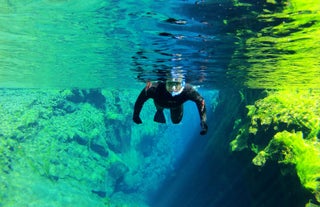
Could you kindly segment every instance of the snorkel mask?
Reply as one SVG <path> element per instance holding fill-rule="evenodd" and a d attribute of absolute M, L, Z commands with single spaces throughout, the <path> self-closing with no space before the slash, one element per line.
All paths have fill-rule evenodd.
<path fill-rule="evenodd" d="M 180 78 L 172 78 L 174 79 L 167 80 L 166 83 L 166 90 L 173 96 L 179 95 L 183 90 L 185 86 L 185 82 Z"/>

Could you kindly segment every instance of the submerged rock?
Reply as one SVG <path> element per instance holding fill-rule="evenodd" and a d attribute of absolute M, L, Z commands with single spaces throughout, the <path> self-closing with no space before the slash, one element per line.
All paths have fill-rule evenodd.
<path fill-rule="evenodd" d="M 111 177 L 117 181 L 123 179 L 123 178 L 125 175 L 129 170 L 128 168 L 124 163 L 117 161 L 118 162 L 114 162 L 109 169 L 108 172 Z"/>
<path fill-rule="evenodd" d="M 87 102 L 99 109 L 105 109 L 106 98 L 102 94 L 100 89 L 73 89 L 71 94 L 69 94 L 66 98 L 67 100 L 72 102 L 75 103 L 80 103 Z"/>
<path fill-rule="evenodd" d="M 319 135 L 320 127 L 320 92 L 316 90 L 280 90 L 278 91 L 269 92 L 268 96 L 262 99 L 258 100 L 253 104 L 247 106 L 247 117 L 242 117 L 241 123 L 235 123 L 235 127 L 238 131 L 234 139 L 230 144 L 232 151 L 238 151 L 249 150 L 256 155 L 252 160 L 253 164 L 260 167 L 264 167 L 269 162 L 277 162 L 282 173 L 294 175 L 299 179 L 302 186 L 314 195 L 314 202 L 320 202 L 320 157 L 319 159 L 320 151 Z"/>

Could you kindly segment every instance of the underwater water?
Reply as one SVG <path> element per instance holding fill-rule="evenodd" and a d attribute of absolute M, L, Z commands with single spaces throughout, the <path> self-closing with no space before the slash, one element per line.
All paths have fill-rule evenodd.
<path fill-rule="evenodd" d="M 86 1 L 64 0 L 0 0 L 0 207 L 15 206 L 58 206 L 160 207 L 295 206 L 320 206 L 320 60 L 318 56 L 320 52 L 320 4 L 311 0 L 209 0 L 205 1 L 185 0 L 134 1 L 96 0 Z M 133 108 L 137 97 L 148 81 L 163 81 L 173 76 L 182 77 L 186 82 L 192 84 L 205 100 L 207 111 L 208 134 L 200 136 L 200 122 L 196 105 L 190 101 L 184 103 L 184 115 L 181 124 L 172 124 L 169 110 L 165 110 L 166 124 L 152 122 L 156 108 L 151 100 L 146 102 L 141 113 L 142 125 L 132 122 Z"/>

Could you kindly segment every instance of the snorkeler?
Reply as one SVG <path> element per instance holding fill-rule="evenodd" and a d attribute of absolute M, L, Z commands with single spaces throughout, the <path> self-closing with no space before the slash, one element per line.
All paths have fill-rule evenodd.
<path fill-rule="evenodd" d="M 140 113 L 142 109 L 143 105 L 149 98 L 153 99 L 157 110 L 154 116 L 154 121 L 161 123 L 166 123 L 165 117 L 162 111 L 166 108 L 170 109 L 172 123 L 177 124 L 182 120 L 183 114 L 183 103 L 190 100 L 196 103 L 200 117 L 201 122 L 200 123 L 202 129 L 200 133 L 201 135 L 205 135 L 207 133 L 208 127 L 206 123 L 206 110 L 204 98 L 190 85 L 185 83 L 181 78 L 173 78 L 164 82 L 147 82 L 146 87 L 142 90 L 135 103 L 134 109 L 133 120 L 136 124 L 141 124 Z"/>

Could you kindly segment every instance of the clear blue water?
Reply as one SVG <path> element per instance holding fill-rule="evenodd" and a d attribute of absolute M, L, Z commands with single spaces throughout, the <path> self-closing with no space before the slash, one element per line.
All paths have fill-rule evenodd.
<path fill-rule="evenodd" d="M 199 21 L 205 20 L 186 16 L 183 6 L 192 6 L 194 2 L 180 1 L 162 1 L 154 2 L 144 1 L 140 2 L 130 1 L 102 1 L 97 0 L 88 2 L 62 1 L 8 1 L 3 2 L 1 9 L 1 48 L 1 87 L 54 87 L 67 88 L 71 87 L 94 88 L 116 87 L 121 86 L 129 87 L 140 80 L 155 79 L 166 77 L 174 67 L 195 83 L 200 83 L 204 81 L 209 81 L 211 77 L 210 72 L 205 71 L 209 65 L 214 65 L 215 60 L 202 44 L 203 40 L 213 45 L 221 40 L 210 32 L 210 27 Z M 166 22 L 168 18 L 182 19 L 186 21 L 185 26 Z M 158 35 L 162 33 L 171 33 L 172 36 Z"/>
<path fill-rule="evenodd" d="M 314 35 L 319 29 L 319 15 L 310 11 L 291 11 L 294 18 L 284 17 L 278 13 L 282 5 L 270 1 L 247 1 L 243 3 L 227 0 L 196 1 L 186 0 L 133 1 L 99 0 L 81 1 L 69 0 L 2 0 L 0 5 L 0 115 L 2 122 L 0 126 L 2 165 L 6 166 L 0 177 L 1 185 L 0 206 L 114 206 L 150 206 L 154 207 L 183 206 L 233 206 L 237 203 L 242 206 L 253 206 L 269 199 L 264 197 L 263 189 L 258 189 L 261 194 L 255 198 L 249 192 L 244 175 L 249 167 L 241 164 L 225 155 L 229 141 L 214 137 L 208 139 L 198 135 L 200 129 L 195 104 L 186 102 L 183 122 L 178 125 L 158 125 L 152 122 L 154 110 L 151 102 L 147 102 L 141 114 L 143 126 L 134 125 L 131 120 L 133 103 L 147 80 L 163 80 L 174 74 L 180 74 L 189 83 L 193 84 L 207 102 L 209 126 L 219 126 L 220 118 L 213 116 L 220 90 L 247 88 L 253 89 L 287 87 L 312 88 L 319 87 L 319 52 Z M 81 91 L 82 95 L 71 100 L 70 95 L 72 88 L 89 89 Z M 97 98 L 105 97 L 106 101 L 95 100 L 87 90 L 99 87 Z M 313 21 L 309 25 L 301 23 L 298 17 L 308 14 Z M 211 146 L 216 146 L 209 158 L 205 156 Z M 266 182 L 273 182 L 273 171 L 270 176 L 266 176 Z M 305 57 L 310 67 L 306 71 L 305 63 L 300 57 Z M 277 25 L 283 25 L 284 29 L 277 31 Z M 209 134 L 216 129 L 209 128 Z M 277 195 L 269 200 L 279 199 Z M 298 28 L 292 27 L 296 21 Z M 169 111 L 165 115 L 169 119 Z"/>
<path fill-rule="evenodd" d="M 316 87 L 319 82 L 319 72 L 315 67 L 320 63 L 316 59 L 317 48 L 313 46 L 316 39 L 317 24 L 305 25 L 303 21 L 317 22 L 317 14 L 312 11 L 299 11 L 299 8 L 289 7 L 292 11 L 292 19 L 279 13 L 284 4 L 278 3 L 255 2 L 209 1 L 174 0 L 166 1 L 110 1 L 96 0 L 88 2 L 62 1 L 21 1 L 3 0 L 0 13 L 1 34 L 0 39 L 1 68 L 0 79 L 1 87 L 53 87 L 64 88 L 77 87 L 84 88 L 129 87 L 136 83 L 166 78 L 173 72 L 182 74 L 188 82 L 208 88 L 227 88 L 233 86 L 255 88 L 275 88 L 283 86 Z M 302 56 L 309 62 L 308 74 L 303 68 Z M 311 32 L 306 35 L 298 30 L 309 27 Z M 308 45 L 309 49 L 304 50 L 302 45 Z M 293 20 L 300 29 L 294 28 Z M 297 18 L 306 18 L 301 21 Z"/>

